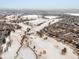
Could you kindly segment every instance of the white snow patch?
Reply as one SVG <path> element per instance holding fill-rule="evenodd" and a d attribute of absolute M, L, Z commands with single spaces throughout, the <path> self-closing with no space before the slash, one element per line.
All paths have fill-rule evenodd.
<path fill-rule="evenodd" d="M 77 13 L 66 13 L 66 14 L 75 16 L 79 16 L 79 14 Z"/>
<path fill-rule="evenodd" d="M 53 19 L 59 17 L 57 16 L 45 16 L 45 18 L 49 19 Z"/>

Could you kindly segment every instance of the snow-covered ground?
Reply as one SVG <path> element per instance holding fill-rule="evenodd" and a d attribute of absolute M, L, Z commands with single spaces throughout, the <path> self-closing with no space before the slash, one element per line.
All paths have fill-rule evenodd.
<path fill-rule="evenodd" d="M 33 20 L 28 22 L 30 23 L 34 26 L 32 27 L 29 25 L 27 25 L 23 23 L 19 23 L 20 26 L 22 26 L 22 28 L 18 30 L 14 31 L 16 32 L 11 32 L 10 39 L 11 40 L 12 40 L 11 46 L 9 47 L 7 51 L 2 54 L 1 57 L 4 59 L 78 59 L 78 56 L 74 54 L 73 55 L 73 50 L 68 46 L 65 45 L 60 42 L 58 42 L 53 38 L 49 37 L 45 35 L 43 37 L 39 37 L 37 33 L 35 32 L 39 31 L 45 27 L 47 27 L 49 25 L 59 21 L 59 20 L 63 20 L 61 19 L 54 19 L 48 20 L 50 19 L 43 19 L 45 20 L 41 19 L 36 19 L 38 20 Z M 27 29 L 29 26 L 31 30 L 28 32 L 26 32 L 26 34 L 27 38 L 25 38 L 23 42 L 22 42 L 22 38 L 24 34 L 25 31 L 27 31 Z M 61 54 L 61 50 L 64 48 L 68 49 L 67 50 L 67 53 L 64 55 Z M 25 41 L 29 40 L 29 47 L 27 47 L 27 42 Z M 27 33 L 32 33 L 34 34 L 27 35 Z M 45 37 L 47 37 L 47 40 L 44 40 Z M 41 25 L 37 26 L 38 24 L 42 23 Z M 45 54 L 42 52 L 45 51 Z M 22 45 L 20 44 L 22 43 Z"/>
<path fill-rule="evenodd" d="M 49 19 L 53 19 L 59 17 L 57 16 L 45 16 L 45 18 Z"/>
<path fill-rule="evenodd" d="M 77 13 L 66 13 L 66 14 L 75 16 L 79 16 L 79 14 Z"/>

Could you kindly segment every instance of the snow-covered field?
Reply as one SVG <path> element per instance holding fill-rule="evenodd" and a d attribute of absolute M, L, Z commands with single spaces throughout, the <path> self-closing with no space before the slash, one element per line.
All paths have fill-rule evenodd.
<path fill-rule="evenodd" d="M 77 13 L 66 13 L 66 14 L 75 16 L 79 16 L 79 14 Z"/>
<path fill-rule="evenodd" d="M 78 56 L 74 54 L 72 49 L 68 46 L 60 42 L 58 42 L 54 39 L 56 38 L 52 38 L 45 35 L 43 37 L 39 37 L 39 34 L 38 36 L 37 31 L 39 31 L 43 29 L 45 27 L 49 26 L 49 25 L 59 21 L 59 20 L 63 20 L 61 19 L 55 19 L 55 18 L 53 15 L 54 18 L 52 19 L 38 19 L 30 21 L 27 21 L 32 25 L 34 26 L 32 27 L 29 25 L 27 25 L 23 23 L 18 23 L 18 25 L 19 25 L 23 28 L 16 30 L 14 31 L 16 32 L 11 32 L 10 36 L 5 39 L 10 39 L 12 42 L 10 47 L 8 47 L 8 50 L 6 52 L 2 53 L 1 57 L 3 58 L 1 59 L 78 59 Z M 61 50 L 64 48 L 68 49 L 67 50 L 66 54 L 64 55 L 61 54 Z M 30 31 L 28 32 L 27 33 L 27 28 L 30 28 Z M 23 41 L 22 38 L 24 35 L 24 33 L 26 37 L 25 37 Z M 42 23 L 41 25 L 37 26 L 38 24 Z M 44 38 L 45 38 L 47 37 L 47 38 L 45 41 Z M 29 32 L 30 35 L 28 35 Z"/>

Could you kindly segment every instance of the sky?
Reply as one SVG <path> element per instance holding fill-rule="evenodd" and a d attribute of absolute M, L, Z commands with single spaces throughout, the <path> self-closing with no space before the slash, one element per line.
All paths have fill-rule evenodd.
<path fill-rule="evenodd" d="M 19 8 L 20 9 L 25 9 L 23 8 L 28 9 L 79 9 L 79 0 L 0 0 L 0 8 L 10 8 L 15 9 Z"/>

